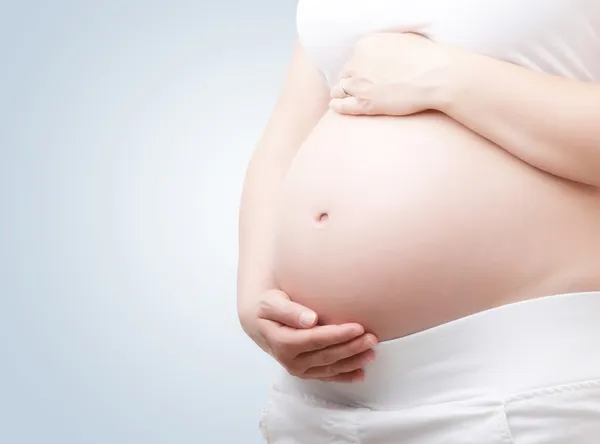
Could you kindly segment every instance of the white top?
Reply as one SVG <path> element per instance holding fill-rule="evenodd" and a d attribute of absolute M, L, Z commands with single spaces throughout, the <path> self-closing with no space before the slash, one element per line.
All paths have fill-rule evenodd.
<path fill-rule="evenodd" d="M 600 81 L 600 0 L 299 0 L 297 8 L 297 27 L 299 38 L 305 50 L 325 76 L 330 85 L 336 82 L 341 69 L 351 54 L 354 43 L 362 36 L 376 32 L 416 32 L 438 42 L 457 46 L 534 69 L 583 81 Z"/>

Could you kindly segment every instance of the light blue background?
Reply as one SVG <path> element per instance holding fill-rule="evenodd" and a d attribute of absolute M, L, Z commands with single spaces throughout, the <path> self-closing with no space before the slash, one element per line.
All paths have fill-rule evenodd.
<path fill-rule="evenodd" d="M 126 444 L 260 444 L 257 420 L 266 389 L 278 368 L 246 338 L 238 326 L 234 300 L 237 238 L 237 210 L 245 166 L 272 108 L 283 79 L 295 37 L 295 1 L 176 1 L 126 0 L 2 2 L 0 14 L 0 442 L 8 444 Z"/>

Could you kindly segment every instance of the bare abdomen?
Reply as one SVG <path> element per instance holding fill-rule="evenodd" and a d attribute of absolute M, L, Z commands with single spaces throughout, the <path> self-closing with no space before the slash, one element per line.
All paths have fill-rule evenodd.
<path fill-rule="evenodd" d="M 317 311 L 323 323 L 359 322 L 383 339 L 395 338 L 510 301 L 600 286 L 600 230 L 600 215 L 597 198 L 587 189 L 542 173 L 439 113 L 425 113 L 408 117 L 351 117 L 328 113 L 303 144 L 291 167 L 281 192 L 274 249 L 275 274 L 281 287 L 292 299 Z"/>

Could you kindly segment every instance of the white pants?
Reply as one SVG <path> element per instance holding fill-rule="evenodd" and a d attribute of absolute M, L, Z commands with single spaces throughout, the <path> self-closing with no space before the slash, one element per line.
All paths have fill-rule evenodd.
<path fill-rule="evenodd" d="M 348 384 L 301 380 L 284 373 L 274 385 L 260 420 L 260 428 L 267 443 L 274 444 L 600 444 L 600 291 L 554 296 L 511 304 L 467 317 L 406 337 L 380 343 L 376 347 L 376 360 L 367 367 L 364 382 Z"/>

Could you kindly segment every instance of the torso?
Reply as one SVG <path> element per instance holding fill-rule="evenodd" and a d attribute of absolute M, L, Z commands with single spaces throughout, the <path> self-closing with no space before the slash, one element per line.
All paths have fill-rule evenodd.
<path fill-rule="evenodd" d="M 443 115 L 429 112 L 407 117 L 349 117 L 328 112 L 301 146 L 282 187 L 274 252 L 275 272 L 281 288 L 294 300 L 318 311 L 323 323 L 359 322 L 383 340 L 398 337 L 498 305 L 545 295 L 600 288 L 600 196 L 595 189 L 563 180 L 531 167 Z M 600 3 L 595 0 L 551 0 L 533 3 L 520 0 L 372 0 L 300 0 L 298 7 L 298 29 L 301 42 L 330 85 L 335 82 L 358 37 L 377 31 L 418 32 L 433 40 L 454 45 L 539 70 L 587 81 L 600 81 Z"/>

